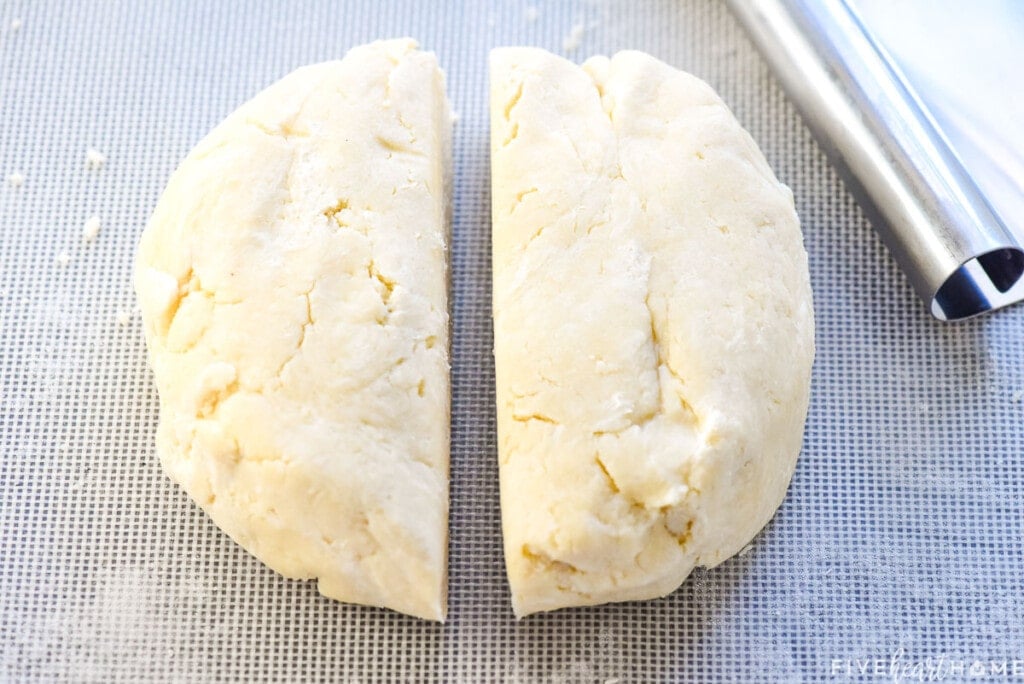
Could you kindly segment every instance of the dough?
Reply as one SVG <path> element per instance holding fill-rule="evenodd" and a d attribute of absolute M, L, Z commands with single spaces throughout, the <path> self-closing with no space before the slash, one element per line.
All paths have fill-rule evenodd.
<path fill-rule="evenodd" d="M 581 67 L 536 48 L 504 48 L 491 52 L 493 275 L 497 409 L 504 547 L 514 609 L 517 616 L 569 606 L 652 598 L 674 591 L 696 565 L 713 566 L 735 554 L 766 524 L 783 499 L 801 444 L 813 354 L 813 313 L 806 256 L 790 191 L 776 180 L 757 146 L 707 84 L 637 51 L 590 59 Z"/>
<path fill-rule="evenodd" d="M 342 60 L 300 68 L 235 111 L 192 151 L 172 177 L 140 242 L 135 279 L 161 408 L 156 447 L 166 472 L 236 541 L 277 572 L 292 578 L 318 578 L 321 593 L 339 600 L 382 606 L 436 621 L 445 617 L 449 442 L 446 165 L 450 146 L 451 117 L 437 60 L 405 38 L 355 48 Z"/>

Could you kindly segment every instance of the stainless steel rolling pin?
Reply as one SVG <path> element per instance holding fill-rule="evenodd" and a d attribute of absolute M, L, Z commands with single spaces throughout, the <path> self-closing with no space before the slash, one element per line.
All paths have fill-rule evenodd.
<path fill-rule="evenodd" d="M 831 158 L 835 162 L 919 296 L 939 320 L 961 320 L 1011 303 L 1023 289 L 1015 286 L 1024 271 L 1024 248 L 993 210 L 944 137 L 925 105 L 878 41 L 874 39 L 848 0 L 726 0 Z"/>

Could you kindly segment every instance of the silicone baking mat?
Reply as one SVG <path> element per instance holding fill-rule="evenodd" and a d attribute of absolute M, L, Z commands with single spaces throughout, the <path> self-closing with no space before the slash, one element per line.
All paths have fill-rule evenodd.
<path fill-rule="evenodd" d="M 935 322 L 920 304 L 726 7 L 710 0 L 618 2 L 317 2 L 241 2 L 4 0 L 0 5 L 0 467 L 0 681 L 399 681 L 648 682 L 668 680 L 754 682 L 885 680 L 892 664 L 943 663 L 946 682 L 967 679 L 980 665 L 991 679 L 1024 674 L 1024 307 L 956 326 Z M 710 571 L 697 570 L 681 589 L 661 600 L 564 611 L 513 620 L 501 554 L 491 348 L 486 58 L 490 46 L 535 44 L 577 59 L 637 47 L 711 82 L 758 141 L 780 178 L 793 188 L 808 246 L 818 325 L 818 353 L 803 452 L 787 500 L 749 551 Z M 353 44 L 409 34 L 440 55 L 457 113 L 453 243 L 453 407 L 450 614 L 443 627 L 379 609 L 341 605 L 317 595 L 314 583 L 283 580 L 230 541 L 162 474 L 152 446 L 158 407 L 130 282 L 135 243 L 165 181 L 187 150 L 236 105 L 299 65 L 339 57 Z M 95 215 L 102 225 L 94 241 L 83 240 L 83 225 Z M 107 156 L 100 169 L 87 167 L 90 147 Z"/>

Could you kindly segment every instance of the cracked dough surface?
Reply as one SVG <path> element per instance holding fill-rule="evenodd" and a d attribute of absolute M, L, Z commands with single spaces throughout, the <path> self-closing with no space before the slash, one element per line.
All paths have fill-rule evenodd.
<path fill-rule="evenodd" d="M 299 68 L 238 109 L 196 146 L 173 175 L 140 241 L 135 278 L 161 408 L 156 446 L 164 468 L 227 534 L 273 569 L 291 578 L 318 578 L 320 592 L 334 599 L 387 607 L 424 618 L 444 619 L 446 598 L 449 434 L 446 174 L 451 118 L 436 58 L 404 38 L 355 48 L 341 60 Z"/>
<path fill-rule="evenodd" d="M 674 591 L 696 565 L 714 566 L 738 552 L 770 519 L 784 497 L 802 441 L 814 347 L 812 302 L 806 257 L 790 191 L 777 181 L 756 145 L 708 84 L 637 51 L 590 59 L 581 67 L 536 48 L 502 48 L 491 52 L 491 124 L 495 357 L 502 516 L 506 564 L 517 616 L 563 607 L 652 598 Z"/>

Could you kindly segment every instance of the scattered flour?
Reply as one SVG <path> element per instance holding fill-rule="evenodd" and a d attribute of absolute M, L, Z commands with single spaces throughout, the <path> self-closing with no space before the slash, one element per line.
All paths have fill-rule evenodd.
<path fill-rule="evenodd" d="M 102 226 L 101 222 L 98 216 L 93 216 L 88 219 L 83 226 L 82 235 L 83 239 L 86 243 L 90 243 L 94 241 L 98 235 Z"/>
<path fill-rule="evenodd" d="M 581 23 L 577 23 L 572 28 L 570 32 L 565 38 L 563 42 L 563 49 L 567 54 L 575 51 L 579 48 L 584 32 L 584 25 Z"/>
<path fill-rule="evenodd" d="M 89 169 L 99 169 L 106 163 L 106 157 L 103 153 L 91 147 L 86 153 L 86 164 Z"/>
<path fill-rule="evenodd" d="M 23 184 L 25 179 L 23 174 L 19 172 L 14 172 L 7 175 L 6 180 L 9 185 L 13 187 L 19 187 Z"/>
<path fill-rule="evenodd" d="M 174 656 L 173 641 L 181 626 L 176 620 L 175 609 L 183 607 L 198 611 L 212 599 L 212 593 L 201 579 L 191 576 L 167 576 L 161 567 L 142 565 L 112 565 L 90 573 L 87 586 L 55 603 L 48 610 L 28 611 L 14 603 L 0 604 L 0 624 L 17 624 L 18 628 L 4 644 L 10 651 L 0 655 L 0 679 L 4 679 L 4 657 L 10 657 L 12 679 L 19 680 L 18 671 L 34 673 L 37 678 L 50 681 L 64 678 L 72 671 L 74 681 L 93 682 L 118 681 L 142 681 L 156 671 L 173 681 L 196 681 L 201 679 L 197 661 Z M 167 648 L 156 648 L 155 644 L 167 644 Z"/>

